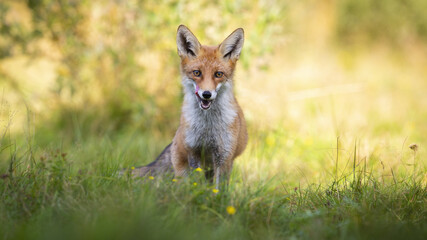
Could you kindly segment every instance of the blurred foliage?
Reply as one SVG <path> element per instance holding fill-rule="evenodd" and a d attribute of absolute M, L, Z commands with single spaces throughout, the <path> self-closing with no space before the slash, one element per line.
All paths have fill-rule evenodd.
<path fill-rule="evenodd" d="M 311 45 L 323 37 L 315 31 L 323 25 L 322 21 L 330 21 L 331 26 L 325 26 L 327 36 L 334 36 L 339 43 L 356 43 L 406 44 L 406 38 L 423 42 L 427 35 L 427 16 L 423 11 L 427 9 L 426 2 L 417 0 L 403 1 L 399 0 L 379 1 L 360 0 L 326 1 L 278 1 L 272 0 L 256 1 L 228 0 L 214 1 L 140 0 L 125 1 L 87 0 L 29 0 L 25 1 L 0 1 L 0 60 L 11 59 L 21 56 L 28 56 L 30 62 L 39 59 L 46 59 L 54 65 L 55 83 L 42 101 L 47 111 L 43 111 L 39 123 L 44 127 L 70 135 L 100 134 L 125 128 L 134 129 L 171 136 L 178 125 L 181 99 L 179 73 L 175 42 L 176 27 L 180 24 L 187 24 L 204 44 L 218 44 L 236 27 L 244 27 L 246 31 L 245 48 L 240 62 L 245 71 L 253 73 L 255 69 L 261 71 L 268 70 L 270 64 L 267 59 L 290 41 L 299 42 L 302 36 L 293 36 L 306 28 L 314 33 L 305 44 Z M 0 78 L 11 84 L 13 90 L 22 96 L 22 83 L 0 68 Z M 331 15 L 323 18 L 313 14 Z M 286 48 L 291 49 L 296 45 L 288 44 Z M 331 39 L 326 39 L 327 44 L 331 44 Z M 32 104 L 26 105 L 32 111 Z M 301 46 L 293 51 L 301 51 Z"/>
<path fill-rule="evenodd" d="M 355 43 L 360 43 L 360 40 L 370 41 L 371 42 L 381 40 L 392 44 L 403 43 L 409 37 L 423 41 L 427 40 L 427 16 L 425 12 L 427 8 L 427 2 L 422 0 L 381 0 L 377 1 L 371 0 L 345 0 L 341 1 L 336 1 L 338 5 L 337 36 L 341 41 Z"/>
<path fill-rule="evenodd" d="M 50 99 L 51 112 L 57 117 L 48 116 L 58 128 L 72 134 L 77 123 L 82 133 L 100 133 L 112 130 L 118 130 L 129 124 L 138 126 L 143 130 L 155 128 L 159 126 L 170 126 L 173 130 L 179 122 L 174 120 L 172 125 L 168 124 L 180 113 L 180 104 L 178 60 L 175 43 L 176 28 L 181 23 L 187 23 L 204 42 L 219 44 L 231 30 L 228 24 L 233 15 L 243 11 L 246 15 L 239 22 L 251 23 L 245 19 L 253 19 L 255 30 L 248 37 L 248 42 L 265 47 L 246 49 L 242 61 L 248 66 L 247 59 L 253 55 L 260 56 L 271 50 L 271 44 L 262 44 L 267 39 L 260 36 L 271 35 L 279 28 L 279 16 L 284 7 L 268 10 L 269 6 L 252 5 L 243 1 L 219 1 L 221 12 L 215 11 L 216 2 L 204 1 L 200 2 L 184 1 L 109 1 L 27 0 L 29 1 L 1 2 L 0 7 L 2 22 L 0 48 L 1 58 L 9 58 L 17 55 L 24 54 L 39 58 L 47 58 L 56 63 L 56 83 L 53 92 L 54 99 Z M 28 21 L 18 18 L 6 18 L 10 9 L 18 6 L 19 15 L 28 15 Z M 225 29 L 216 34 L 216 29 Z M 154 71 L 161 74 L 149 74 Z"/>
<path fill-rule="evenodd" d="M 307 0 L 303 1 L 257 0 L 176 1 L 138 0 L 0 0 L 0 199 L 0 235 L 14 239 L 59 239 L 64 227 L 89 239 L 103 239 L 113 236 L 141 236 L 141 232 L 154 232 L 159 239 L 195 238 L 208 231 L 207 238 L 252 239 L 313 239 L 420 238 L 426 235 L 426 144 L 427 120 L 426 17 L 426 1 L 418 0 Z M 201 181 L 195 186 L 191 178 L 180 183 L 136 180 L 116 176 L 118 169 L 150 163 L 170 140 L 178 124 L 182 97 L 180 89 L 179 59 L 176 53 L 175 35 L 178 24 L 188 25 L 203 44 L 218 44 L 237 27 L 245 28 L 245 44 L 236 74 L 236 95 L 245 113 L 250 139 L 246 151 L 236 160 L 229 192 L 214 195 L 210 186 Z M 236 215 L 230 217 L 225 211 L 228 205 L 237 207 Z M 421 147 L 418 152 L 407 146 L 413 141 Z"/>

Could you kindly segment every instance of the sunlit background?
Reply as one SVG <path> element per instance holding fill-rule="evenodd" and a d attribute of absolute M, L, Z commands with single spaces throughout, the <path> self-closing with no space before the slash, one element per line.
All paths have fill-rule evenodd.
<path fill-rule="evenodd" d="M 117 166 L 126 167 L 147 164 L 170 142 L 178 126 L 182 97 L 175 37 L 178 24 L 186 24 L 204 45 L 217 45 L 235 29 L 241 26 L 245 31 L 245 43 L 234 80 L 236 96 L 244 111 L 249 130 L 249 144 L 244 154 L 236 160 L 235 178 L 251 181 L 273 177 L 287 183 L 304 184 L 331 179 L 351 172 L 354 158 L 357 166 L 369 169 L 385 181 L 392 179 L 393 175 L 404 177 L 411 174 L 426 180 L 427 112 L 427 1 L 419 0 L 397 1 L 341 0 L 271 1 L 201 1 L 147 0 L 143 1 L 61 0 L 28 1 L 2 0 L 0 4 L 0 49 L 1 133 L 3 146 L 11 142 L 19 148 L 33 143 L 36 155 L 58 147 L 76 157 L 74 161 L 90 168 L 106 154 L 117 156 Z M 408 147 L 413 142 L 419 145 L 417 153 Z M 1 154 L 6 159 L 10 152 L 4 150 Z M 9 163 L 2 160 L 1 165 L 5 166 Z"/>

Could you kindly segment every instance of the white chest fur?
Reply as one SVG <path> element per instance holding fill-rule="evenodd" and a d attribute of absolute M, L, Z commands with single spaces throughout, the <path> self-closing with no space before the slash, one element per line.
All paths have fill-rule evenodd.
<path fill-rule="evenodd" d="M 191 86 L 184 86 L 185 96 L 185 103 L 182 109 L 182 113 L 189 127 L 186 128 L 185 133 L 185 141 L 187 146 L 194 149 L 203 148 L 207 149 L 224 151 L 224 154 L 229 153 L 232 143 L 233 138 L 230 130 L 230 126 L 237 116 L 237 110 L 233 103 L 234 99 L 231 86 L 229 83 L 225 83 L 212 105 L 208 110 L 202 110 L 199 106 L 200 103 L 192 90 Z"/>

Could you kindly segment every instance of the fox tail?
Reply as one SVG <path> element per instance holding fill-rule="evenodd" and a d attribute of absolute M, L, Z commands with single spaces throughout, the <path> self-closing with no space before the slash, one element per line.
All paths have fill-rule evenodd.
<path fill-rule="evenodd" d="M 171 175 L 173 172 L 173 168 L 171 160 L 171 147 L 172 143 L 165 147 L 165 148 L 162 152 L 156 159 L 156 160 L 145 166 L 137 167 L 136 168 L 129 171 L 129 169 L 122 170 L 121 175 L 129 172 L 132 177 L 141 177 L 149 175 L 149 176 L 156 175 L 162 175 L 170 173 Z"/>

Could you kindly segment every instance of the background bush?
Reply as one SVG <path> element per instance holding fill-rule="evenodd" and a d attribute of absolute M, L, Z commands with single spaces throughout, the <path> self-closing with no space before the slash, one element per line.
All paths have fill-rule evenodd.
<path fill-rule="evenodd" d="M 421 0 L 355 1 L 277 1 L 271 0 L 249 1 L 192 1 L 28 0 L 7 0 L 0 3 L 0 235 L 6 239 L 56 239 L 66 237 L 84 239 L 128 238 L 181 239 L 197 238 L 228 239 L 311 239 L 422 238 L 426 233 L 426 199 L 427 94 L 426 2 Z M 172 182 L 168 179 L 133 179 L 117 174 L 119 170 L 150 163 L 171 140 L 179 124 L 182 95 L 175 38 L 178 24 L 186 24 L 204 45 L 218 44 L 236 28 L 245 28 L 245 44 L 234 79 L 236 96 L 245 114 L 249 133 L 248 148 L 235 162 L 229 191 L 214 194 L 211 186 L 195 173 L 179 182 Z M 237 210 L 233 216 L 226 209 L 231 206 Z"/>

